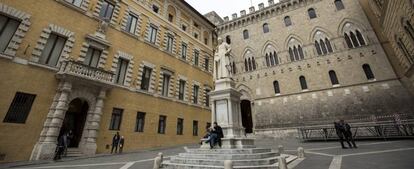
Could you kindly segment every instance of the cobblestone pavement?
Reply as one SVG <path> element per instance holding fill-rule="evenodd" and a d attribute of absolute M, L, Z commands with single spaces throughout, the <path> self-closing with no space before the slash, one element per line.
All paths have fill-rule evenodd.
<path fill-rule="evenodd" d="M 289 169 L 300 169 L 391 169 L 414 169 L 414 164 L 413 160 L 414 154 L 414 140 L 382 141 L 363 141 L 357 142 L 359 149 L 341 149 L 338 142 L 318 142 L 302 143 L 295 139 L 280 139 L 258 138 L 255 143 L 259 147 L 277 149 L 278 145 L 283 145 L 287 154 L 296 154 L 297 147 L 304 147 L 306 154 L 306 158 L 299 161 L 299 163 L 290 164 Z M 71 160 L 67 160 L 60 162 L 52 162 L 41 164 L 34 164 L 17 166 L 12 164 L 4 165 L 0 165 L 0 168 L 27 169 L 101 169 L 152 169 L 153 159 L 159 152 L 163 152 L 165 157 L 172 156 L 184 151 L 183 147 L 176 147 L 154 150 L 150 150 L 118 155 L 110 155 L 100 156 L 83 159 Z"/>

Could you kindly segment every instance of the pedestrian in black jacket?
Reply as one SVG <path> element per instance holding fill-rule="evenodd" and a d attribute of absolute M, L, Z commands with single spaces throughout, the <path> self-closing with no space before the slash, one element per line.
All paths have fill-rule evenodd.
<path fill-rule="evenodd" d="M 117 132 L 113 137 L 112 142 L 112 144 L 111 155 L 113 152 L 115 148 L 115 152 L 116 154 L 118 150 L 118 146 L 120 138 L 119 132 Z"/>
<path fill-rule="evenodd" d="M 220 148 L 221 148 L 222 145 L 221 141 L 221 137 L 222 139 L 224 137 L 222 129 L 217 123 L 218 122 L 214 122 L 213 125 L 213 130 L 212 132 L 217 135 L 215 142 L 217 142 Z"/>
<path fill-rule="evenodd" d="M 343 127 L 344 129 L 344 135 L 345 139 L 350 147 L 351 148 L 357 148 L 356 144 L 353 138 L 353 135 L 351 130 L 351 126 L 343 120 L 341 120 L 340 123 Z M 350 143 L 351 141 L 352 145 Z"/>
<path fill-rule="evenodd" d="M 343 149 L 347 149 L 347 147 L 345 147 L 344 142 L 343 144 L 344 140 L 344 134 L 345 130 L 344 129 L 341 125 L 339 121 L 335 121 L 334 124 L 337 136 L 338 136 L 340 143 Z"/>

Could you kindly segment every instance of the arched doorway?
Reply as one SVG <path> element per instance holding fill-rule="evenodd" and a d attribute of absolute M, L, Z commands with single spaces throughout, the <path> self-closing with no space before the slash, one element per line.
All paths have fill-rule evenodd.
<path fill-rule="evenodd" d="M 71 131 L 73 132 L 72 137 L 70 140 L 68 147 L 78 147 L 82 137 L 83 128 L 84 128 L 88 110 L 89 106 L 87 102 L 78 98 L 72 100 L 69 105 L 60 131 L 60 136 Z"/>
<path fill-rule="evenodd" d="M 245 129 L 245 132 L 248 133 L 253 133 L 253 122 L 251 106 L 251 102 L 248 100 L 242 100 L 241 103 L 241 110 L 242 120 L 242 124 Z"/>

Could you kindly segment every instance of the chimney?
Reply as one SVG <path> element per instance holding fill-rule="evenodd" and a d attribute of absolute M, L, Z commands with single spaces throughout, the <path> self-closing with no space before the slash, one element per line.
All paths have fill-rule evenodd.
<path fill-rule="evenodd" d="M 252 5 L 249 9 L 250 14 L 251 13 L 254 13 L 255 11 L 255 7 L 253 6 Z"/>
<path fill-rule="evenodd" d="M 240 10 L 240 16 L 245 16 L 246 14 L 246 10 L 242 10 L 241 12 Z"/>
<path fill-rule="evenodd" d="M 258 6 L 260 11 L 261 10 L 264 9 L 264 3 L 260 3 Z"/>
<path fill-rule="evenodd" d="M 268 0 L 268 2 L 269 6 L 274 5 L 274 0 Z"/>
<path fill-rule="evenodd" d="M 232 15 L 232 19 L 236 19 L 237 17 L 237 13 L 233 13 Z"/>
<path fill-rule="evenodd" d="M 228 22 L 229 21 L 229 17 L 227 16 L 225 16 L 224 19 L 225 22 Z"/>

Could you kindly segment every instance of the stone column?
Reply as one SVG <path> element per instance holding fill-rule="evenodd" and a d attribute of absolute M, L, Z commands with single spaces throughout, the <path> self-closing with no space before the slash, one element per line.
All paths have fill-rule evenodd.
<path fill-rule="evenodd" d="M 98 133 L 102 114 L 102 110 L 104 105 L 104 100 L 106 96 L 106 89 L 101 89 L 97 98 L 94 110 L 90 115 L 88 113 L 88 121 L 86 122 L 87 126 L 86 127 L 87 131 L 86 131 L 84 140 L 85 140 L 84 144 L 81 151 L 86 155 L 94 155 L 96 152 L 97 147 L 96 140 Z"/>
<path fill-rule="evenodd" d="M 41 135 L 32 152 L 30 160 L 46 160 L 53 159 L 54 154 L 56 147 L 57 141 L 60 131 L 60 129 L 63 123 L 67 109 L 67 105 L 69 101 L 68 98 L 72 88 L 72 83 L 63 81 L 58 85 L 61 86 L 60 91 L 60 95 L 59 92 L 55 95 L 55 99 L 51 106 L 48 116 L 44 124 L 44 127 L 41 133 Z"/>

